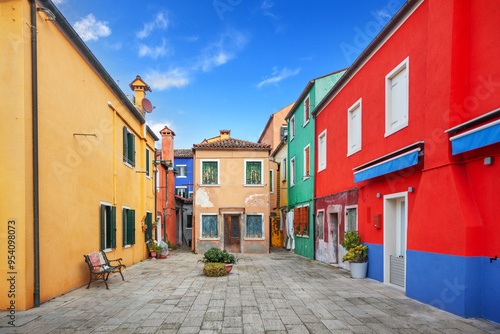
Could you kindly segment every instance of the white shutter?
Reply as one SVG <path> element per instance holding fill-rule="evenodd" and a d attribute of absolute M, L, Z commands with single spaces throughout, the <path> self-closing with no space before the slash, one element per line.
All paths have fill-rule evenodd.
<path fill-rule="evenodd" d="M 391 105 L 391 128 L 395 128 L 407 123 L 408 117 L 408 88 L 407 69 L 405 68 L 394 76 L 391 80 L 391 97 L 390 101 Z"/>

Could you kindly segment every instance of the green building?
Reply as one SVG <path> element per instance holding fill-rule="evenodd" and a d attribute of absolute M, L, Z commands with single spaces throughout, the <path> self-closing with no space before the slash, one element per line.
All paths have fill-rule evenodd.
<path fill-rule="evenodd" d="M 311 80 L 307 85 L 285 118 L 288 125 L 288 204 L 288 212 L 293 210 L 294 214 L 295 253 L 309 258 L 314 259 L 314 212 L 313 208 L 314 198 L 315 148 L 315 127 L 314 120 L 311 114 L 316 106 L 346 71 L 342 70 Z"/>

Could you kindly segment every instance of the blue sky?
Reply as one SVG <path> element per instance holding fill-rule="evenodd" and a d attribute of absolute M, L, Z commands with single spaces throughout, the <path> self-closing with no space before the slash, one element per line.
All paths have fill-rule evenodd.
<path fill-rule="evenodd" d="M 189 148 L 207 138 L 217 136 L 220 129 L 230 129 L 232 138 L 257 141 L 270 115 L 295 101 L 311 79 L 348 67 L 401 6 L 404 0 L 366 0 L 348 1 L 316 0 L 312 1 L 270 0 L 154 0 L 147 1 L 111 0 L 53 0 L 60 10 L 126 94 L 132 93 L 128 85 L 139 74 L 153 89 L 146 96 L 156 108 L 147 118 L 148 123 L 156 133 L 167 124 L 176 134 L 174 148 Z"/>

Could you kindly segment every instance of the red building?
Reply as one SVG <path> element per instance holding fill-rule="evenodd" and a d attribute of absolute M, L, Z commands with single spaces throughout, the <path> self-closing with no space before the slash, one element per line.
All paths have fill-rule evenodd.
<path fill-rule="evenodd" d="M 500 322 L 500 262 L 494 259 L 500 252 L 500 228 L 497 205 L 500 196 L 500 64 L 498 60 L 500 55 L 500 7 L 497 2 L 486 0 L 432 0 L 406 2 L 319 104 L 316 108 L 316 145 L 315 210 L 317 217 L 316 249 L 325 262 L 338 262 L 342 255 L 338 241 L 344 229 L 358 229 L 369 248 L 369 277 L 400 288 L 410 297 L 464 317 L 481 317 Z"/>
<path fill-rule="evenodd" d="M 159 162 L 158 168 L 156 196 L 157 224 L 155 239 L 158 240 L 170 241 L 172 245 L 176 245 L 177 224 L 175 206 L 175 172 L 173 167 L 174 155 L 174 139 L 175 133 L 166 126 L 160 132 L 162 139 L 162 149 L 156 153 L 156 161 Z M 161 225 L 161 230 L 157 227 Z"/>

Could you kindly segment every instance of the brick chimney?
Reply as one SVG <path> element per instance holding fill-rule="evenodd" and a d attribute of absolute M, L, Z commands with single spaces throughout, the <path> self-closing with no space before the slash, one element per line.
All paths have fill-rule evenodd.
<path fill-rule="evenodd" d="M 142 101 L 145 97 L 146 95 L 146 91 L 152 92 L 150 86 L 145 83 L 139 75 L 137 75 L 135 80 L 131 83 L 129 85 L 131 89 L 135 92 L 135 104 L 144 109 L 142 105 Z"/>
<path fill-rule="evenodd" d="M 170 160 L 173 164 L 174 154 L 174 139 L 175 133 L 167 127 L 165 126 L 160 132 L 160 133 L 162 137 L 162 160 Z"/>
<path fill-rule="evenodd" d="M 228 138 L 230 138 L 230 134 L 231 130 L 220 130 L 220 140 L 230 139 Z"/>

